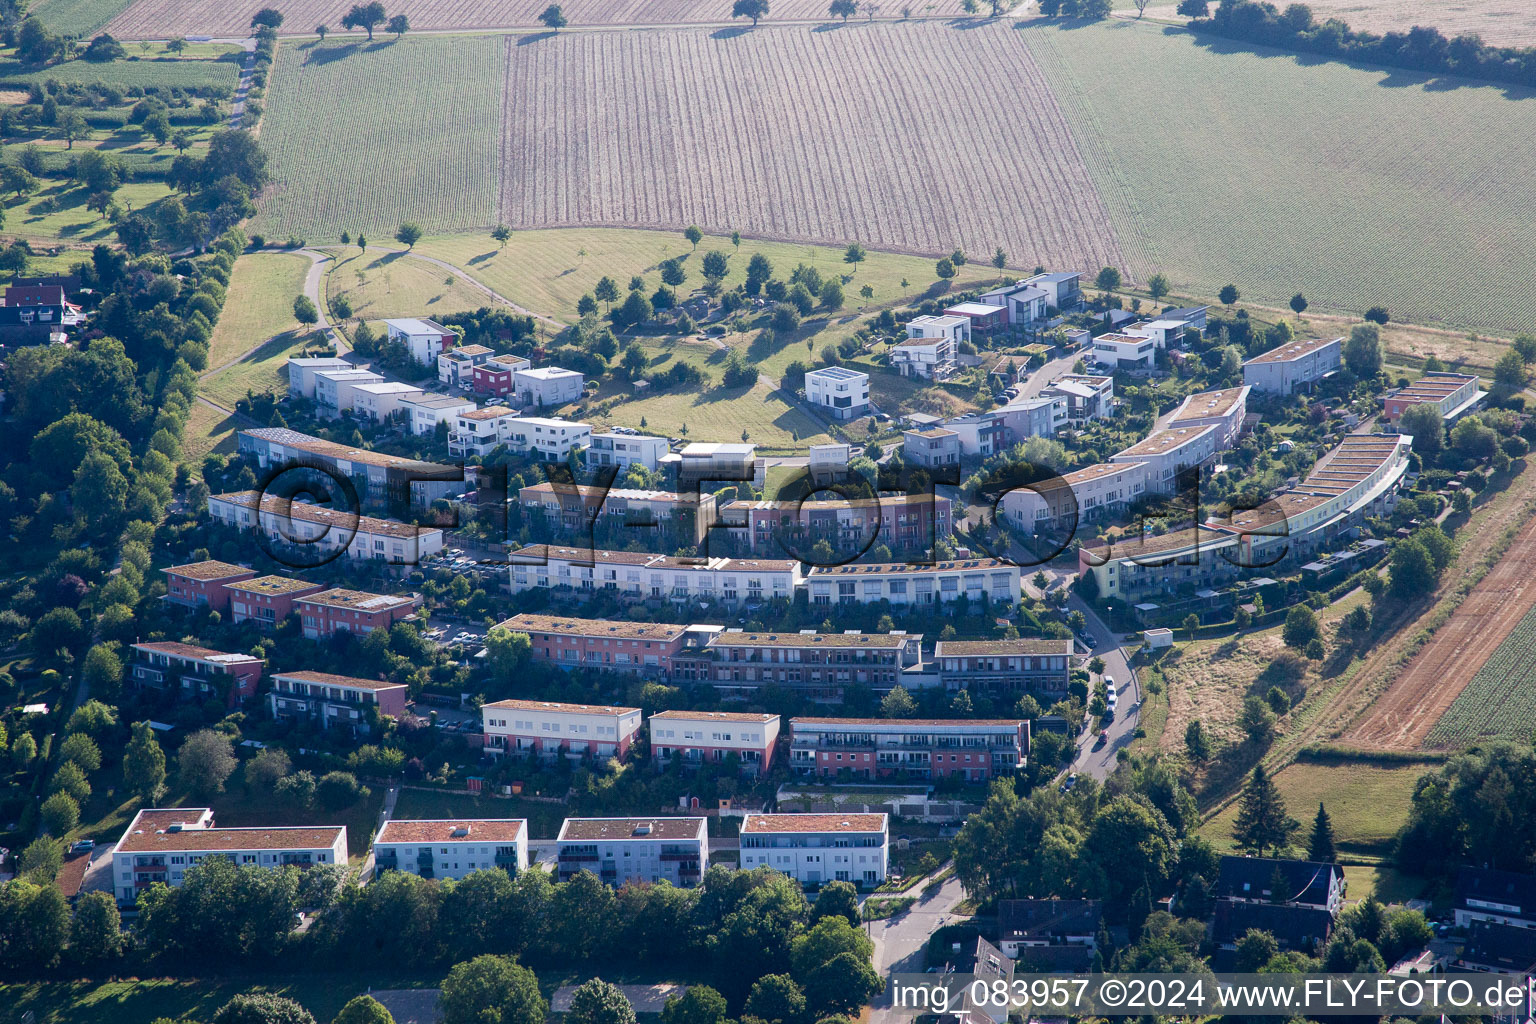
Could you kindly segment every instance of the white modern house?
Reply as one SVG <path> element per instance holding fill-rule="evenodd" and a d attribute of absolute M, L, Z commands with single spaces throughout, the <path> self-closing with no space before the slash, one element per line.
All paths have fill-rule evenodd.
<path fill-rule="evenodd" d="M 344 370 L 354 368 L 352 363 L 342 357 L 300 357 L 287 360 L 290 396 L 315 399 L 315 375 L 322 371 Z"/>
<path fill-rule="evenodd" d="M 477 870 L 501 870 L 513 875 L 528 868 L 527 823 L 525 819 L 391 819 L 381 828 L 374 840 L 375 878 L 387 871 L 397 870 L 425 878 L 461 879 Z"/>
<path fill-rule="evenodd" d="M 1158 494 L 1172 493 L 1178 488 L 1178 473 L 1204 465 L 1218 449 L 1219 428 L 1214 425 L 1176 426 L 1155 432 L 1133 446 L 1111 456 L 1109 462 L 1119 464 L 1143 464 L 1145 491 Z"/>
<path fill-rule="evenodd" d="M 509 556 L 510 591 L 514 594 L 536 589 L 572 594 L 602 589 L 633 600 L 668 599 L 678 602 L 716 600 L 730 606 L 776 598 L 789 599 L 800 580 L 799 563 L 792 559 L 732 558 L 681 558 L 656 553 L 584 549 L 540 544 L 520 549 Z"/>
<path fill-rule="evenodd" d="M 383 382 L 385 377 L 372 371 L 354 368 L 350 369 L 332 369 L 315 371 L 313 383 L 313 397 L 320 415 L 336 416 L 352 408 L 352 393 L 351 385 Z"/>
<path fill-rule="evenodd" d="M 584 377 L 580 372 L 557 367 L 540 367 L 516 370 L 512 375 L 514 392 L 518 403 L 525 407 L 554 408 L 578 400 L 583 393 Z"/>
<path fill-rule="evenodd" d="M 907 323 L 908 338 L 890 349 L 890 365 L 904 376 L 915 376 L 933 380 L 941 379 L 953 369 L 961 341 L 970 341 L 972 321 L 967 316 L 940 315 L 917 317 Z"/>
<path fill-rule="evenodd" d="M 306 550 L 315 561 L 342 553 L 354 560 L 398 564 L 417 564 L 421 558 L 443 550 L 443 533 L 441 529 L 357 515 L 353 512 L 248 491 L 209 496 L 208 513 L 213 520 L 242 531 L 260 532 L 275 546 Z"/>
<path fill-rule="evenodd" d="M 552 462 L 564 461 L 574 450 L 587 446 L 591 436 L 591 426 L 585 423 L 555 418 L 521 417 L 502 422 L 502 428 L 509 448 L 522 453 L 536 454 L 545 461 Z"/>
<path fill-rule="evenodd" d="M 578 759 L 588 755 L 600 759 L 610 759 L 626 752 L 642 726 L 642 711 L 638 708 L 510 699 L 483 705 L 481 709 L 486 753 L 495 756 L 517 753 L 526 753 L 552 759 L 562 756 Z"/>
<path fill-rule="evenodd" d="M 424 395 L 421 389 L 401 382 L 381 381 L 349 384 L 351 406 L 355 415 L 377 423 L 383 423 L 401 411 L 403 399 Z"/>
<path fill-rule="evenodd" d="M 1160 347 L 1154 338 L 1122 333 L 1110 333 L 1094 338 L 1092 352 L 1096 363 L 1114 368 L 1135 368 L 1150 369 L 1155 366 L 1156 352 Z"/>
<path fill-rule="evenodd" d="M 708 863 L 709 849 L 706 818 L 657 816 L 650 818 L 566 818 L 556 841 L 557 880 L 566 881 L 583 871 L 589 871 L 606 883 L 616 887 L 629 883 L 653 884 L 664 880 L 679 888 L 698 884 Z"/>
<path fill-rule="evenodd" d="M 412 318 L 398 318 L 384 320 L 388 333 L 388 341 L 402 344 L 417 363 L 427 367 L 437 366 L 438 357 L 458 343 L 458 335 L 448 328 L 430 319 Z"/>
<path fill-rule="evenodd" d="M 670 451 L 667 438 L 615 431 L 591 433 L 588 457 L 590 466 L 616 466 L 621 473 L 631 465 L 637 463 L 652 471 L 658 469 L 661 459 Z"/>
<path fill-rule="evenodd" d="M 455 347 L 441 353 L 437 358 L 438 380 L 452 388 L 466 389 L 471 381 L 473 368 L 491 359 L 495 351 L 484 345 L 472 344 Z"/>
<path fill-rule="evenodd" d="M 1026 281 L 1021 281 L 1014 284 L 990 290 L 978 296 L 978 303 L 1001 305 L 1006 309 L 1006 322 L 1012 325 L 1026 325 L 1045 318 L 1047 306 L 1051 305 L 1049 292 Z"/>
<path fill-rule="evenodd" d="M 768 866 L 806 885 L 817 886 L 830 881 L 848 881 L 862 888 L 874 888 L 885 880 L 888 868 L 888 819 L 885 813 L 748 814 L 739 831 L 742 870 Z"/>
<path fill-rule="evenodd" d="M 808 403 L 826 409 L 834 418 L 843 420 L 852 419 L 864 414 L 869 409 L 869 374 L 839 366 L 827 366 L 806 373 L 804 380 Z"/>
<path fill-rule="evenodd" d="M 451 456 L 462 457 L 473 455 L 485 456 L 498 446 L 506 443 L 506 423 L 516 418 L 516 413 L 510 408 L 495 405 L 477 409 L 473 408 L 457 413 L 450 422 L 448 448 Z"/>
<path fill-rule="evenodd" d="M 457 415 L 475 410 L 475 403 L 467 399 L 441 395 L 423 393 L 418 395 L 404 395 L 399 400 L 399 407 L 404 414 L 413 434 L 424 435 L 433 433 L 439 424 L 446 423 L 451 427 Z"/>

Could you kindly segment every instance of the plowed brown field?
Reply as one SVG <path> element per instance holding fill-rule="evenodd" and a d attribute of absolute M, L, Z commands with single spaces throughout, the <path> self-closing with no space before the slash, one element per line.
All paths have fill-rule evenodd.
<path fill-rule="evenodd" d="M 929 21 L 840 27 L 770 26 L 737 34 L 697 30 L 567 33 L 552 38 L 507 38 L 500 218 L 513 227 L 584 225 L 677 227 L 688 224 L 776 239 L 852 242 L 895 251 L 938 254 L 960 246 L 979 257 L 1002 245 L 1012 264 L 1089 269 L 1127 266 L 1103 205 L 1061 110 L 1018 31 L 998 22 L 965 28 Z"/>
<path fill-rule="evenodd" d="M 121 39 L 160 38 L 176 35 L 230 36 L 247 34 L 253 13 L 268 6 L 285 15 L 280 33 L 309 34 L 322 23 L 339 32 L 342 15 L 352 6 L 352 0 L 138 0 L 109 23 L 106 31 Z M 396 1 L 385 4 L 392 14 L 403 9 L 415 30 L 473 30 L 539 27 L 538 16 L 548 5 L 548 0 L 419 0 L 404 5 Z M 709 24 L 731 21 L 732 0 L 579 0 L 561 5 L 570 25 L 642 25 Z M 884 0 L 877 5 L 876 18 L 899 18 L 904 4 L 918 17 L 960 15 L 960 0 Z M 772 0 L 771 21 L 828 20 L 828 0 Z M 861 9 L 858 19 L 866 18 L 867 12 Z M 379 27 L 375 36 L 387 36 Z"/>
<path fill-rule="evenodd" d="M 1406 750 L 1419 748 L 1442 715 L 1536 602 L 1536 519 L 1524 527 L 1506 554 L 1471 591 L 1445 624 L 1441 626 L 1345 738 L 1346 743 L 1367 747 Z"/>

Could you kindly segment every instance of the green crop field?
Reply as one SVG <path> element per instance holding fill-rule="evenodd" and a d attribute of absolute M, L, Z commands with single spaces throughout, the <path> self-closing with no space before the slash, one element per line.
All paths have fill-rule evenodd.
<path fill-rule="evenodd" d="M 53 32 L 89 37 L 93 35 L 119 13 L 129 6 L 133 0 L 39 0 L 30 6 L 28 13 L 38 16 Z"/>
<path fill-rule="evenodd" d="M 1400 319 L 1514 331 L 1536 326 L 1529 285 L 1536 272 L 1536 206 L 1530 202 L 1530 168 L 1536 164 L 1536 98 L 1514 89 L 1424 79 L 1409 72 L 1365 69 L 1273 51 L 1256 54 L 1218 43 L 1201 45 L 1187 33 L 1150 24 L 1119 23 L 1062 28 L 1031 23 L 1019 28 L 1062 104 L 1138 280 L 1162 269 L 1177 290 L 1211 294 L 1230 281 L 1249 299 L 1280 304 L 1299 289 L 1317 309 L 1357 311 L 1379 302 Z"/>
<path fill-rule="evenodd" d="M 225 304 L 210 341 L 209 369 L 220 368 L 282 332 L 296 328 L 292 307 L 294 299 L 303 293 L 305 278 L 311 266 L 310 258 L 298 254 L 256 253 L 243 255 L 237 259 L 231 276 Z"/>
<path fill-rule="evenodd" d="M 492 224 L 498 184 L 495 171 L 500 134 L 501 59 L 499 37 L 424 36 L 370 46 L 355 40 L 283 44 L 278 52 L 262 125 L 262 143 L 271 155 L 274 181 L 250 230 L 275 237 L 297 234 L 317 243 L 337 241 L 343 231 L 362 232 L 380 242 L 392 237 L 400 221 L 416 221 L 435 231 L 463 231 Z"/>
<path fill-rule="evenodd" d="M 1287 766 L 1273 778 L 1290 814 L 1304 824 L 1296 840 L 1303 846 L 1319 801 L 1324 802 L 1333 824 L 1336 845 L 1340 853 L 1359 858 L 1377 858 L 1389 853 L 1392 839 L 1407 820 L 1410 808 L 1410 796 L 1417 779 L 1431 769 L 1428 765 L 1323 764 L 1302 762 Z M 1201 833 L 1223 852 L 1232 849 L 1231 834 L 1239 806 L 1235 801 L 1202 827 Z"/>
<path fill-rule="evenodd" d="M 1499 645 L 1466 687 L 1452 702 L 1426 739 L 1426 746 L 1433 748 L 1462 748 L 1498 737 L 1522 743 L 1528 742 L 1536 729 L 1536 608 L 1529 612 Z"/>
<path fill-rule="evenodd" d="M 125 59 L 99 63 L 82 60 L 72 60 L 39 68 L 23 64 L 8 56 L 0 59 L 0 83 L 23 86 L 52 79 L 65 83 L 103 83 L 131 87 L 157 86 L 199 89 L 213 87 L 232 95 L 238 81 L 241 50 L 237 47 L 220 47 L 217 52 L 223 56 L 184 58 L 136 55 L 134 47 L 129 47 L 129 56 Z"/>

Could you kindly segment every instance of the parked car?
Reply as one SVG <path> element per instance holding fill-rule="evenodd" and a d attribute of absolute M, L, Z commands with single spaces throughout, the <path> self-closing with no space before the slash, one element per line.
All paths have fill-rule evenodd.
<path fill-rule="evenodd" d="M 72 844 L 69 851 L 71 855 L 90 852 L 94 850 L 95 844 L 93 840 L 87 839 L 81 839 Z"/>

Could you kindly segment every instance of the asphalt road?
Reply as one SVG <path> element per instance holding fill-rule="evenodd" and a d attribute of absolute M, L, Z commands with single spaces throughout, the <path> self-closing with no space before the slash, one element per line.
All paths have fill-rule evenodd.
<path fill-rule="evenodd" d="M 1088 626 L 1088 634 L 1094 641 L 1093 654 L 1104 661 L 1105 675 L 1115 680 L 1118 696 L 1115 720 L 1106 728 L 1108 739 L 1103 747 L 1097 747 L 1097 730 L 1090 728 L 1083 734 L 1071 771 L 1102 780 L 1112 773 L 1117 764 L 1116 756 L 1118 751 L 1132 742 L 1140 718 L 1140 705 L 1144 695 L 1122 647 L 1119 635 L 1114 633 L 1080 597 L 1074 593 L 1069 598 L 1068 609 L 1083 612 Z"/>
<path fill-rule="evenodd" d="M 939 928 L 966 918 L 954 910 L 965 896 L 958 878 L 951 877 L 930 897 L 921 896 L 923 883 L 917 886 L 918 900 L 909 911 L 894 918 L 871 922 L 865 925 L 874 943 L 874 968 L 882 979 L 893 973 L 921 973 L 925 970 L 924 951 L 929 939 Z M 910 1019 L 910 1011 L 905 1015 L 893 1009 L 888 991 L 876 997 L 871 1006 L 870 1024 L 891 1024 Z"/>

